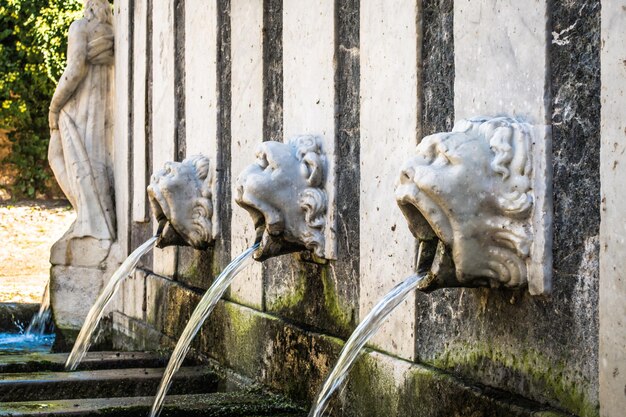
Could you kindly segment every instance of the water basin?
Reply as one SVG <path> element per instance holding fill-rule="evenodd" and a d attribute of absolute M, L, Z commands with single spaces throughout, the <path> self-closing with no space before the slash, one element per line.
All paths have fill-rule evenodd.
<path fill-rule="evenodd" d="M 43 335 L 23 333 L 0 333 L 0 356 L 2 355 L 26 353 L 45 353 L 50 352 L 55 338 L 55 334 L 43 334 Z"/>

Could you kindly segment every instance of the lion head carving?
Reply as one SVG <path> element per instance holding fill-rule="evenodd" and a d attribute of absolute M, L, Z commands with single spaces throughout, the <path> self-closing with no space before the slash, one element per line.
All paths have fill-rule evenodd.
<path fill-rule="evenodd" d="M 396 198 L 414 236 L 424 242 L 433 242 L 437 239 L 445 245 L 434 251 L 435 267 L 442 275 L 433 281 L 433 286 L 502 286 L 516 288 L 527 284 L 527 266 L 532 238 L 530 220 L 533 203 L 531 183 L 531 126 L 511 118 L 497 117 L 493 118 L 477 118 L 458 122 L 451 132 L 439 133 L 425 137 L 417 147 L 417 155 L 404 164 L 396 185 Z"/>
<path fill-rule="evenodd" d="M 173 246 L 190 246 L 202 250 L 206 249 L 213 240 L 212 225 L 213 206 L 212 201 L 212 179 L 209 159 L 199 154 L 185 159 L 181 162 L 167 162 L 164 168 L 152 176 L 150 184 L 147 190 L 152 211 L 159 224 L 160 236 L 157 247 Z"/>
<path fill-rule="evenodd" d="M 319 138 L 307 135 L 293 138 L 287 143 L 272 141 L 263 142 L 258 149 L 256 162 L 248 166 L 237 178 L 236 202 L 250 214 L 254 222 L 257 242 L 261 245 L 253 256 L 257 260 L 261 261 L 270 257 L 306 249 L 323 258 L 325 218 L 327 207 L 327 199 L 324 187 L 326 164 Z"/>

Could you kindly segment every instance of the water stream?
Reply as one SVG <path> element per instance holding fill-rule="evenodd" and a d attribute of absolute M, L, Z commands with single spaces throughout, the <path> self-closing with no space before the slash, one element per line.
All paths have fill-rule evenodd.
<path fill-rule="evenodd" d="M 40 336 L 44 334 L 49 324 L 51 316 L 50 299 L 50 280 L 46 284 L 46 285 L 38 313 L 34 316 L 26 330 L 26 335 L 36 335 Z"/>
<path fill-rule="evenodd" d="M 159 236 L 154 236 L 144 243 L 134 251 L 130 255 L 115 272 L 100 295 L 90 310 L 81 329 L 71 352 L 65 364 L 65 369 L 69 371 L 75 370 L 80 362 L 83 358 L 92 342 L 92 336 L 103 314 L 106 307 L 118 289 L 123 279 L 130 275 L 134 270 L 141 257 L 153 248 Z"/>
<path fill-rule="evenodd" d="M 427 277 L 427 273 L 421 273 L 423 274 L 413 275 L 397 285 L 380 301 L 374 307 L 365 318 L 357 327 L 348 340 L 341 351 L 339 359 L 323 385 L 311 410 L 308 417 L 321 417 L 326 409 L 331 396 L 336 389 L 342 384 L 364 345 L 366 344 L 382 325 L 391 312 L 401 304 L 411 292 L 417 288 L 422 280 Z"/>
<path fill-rule="evenodd" d="M 166 394 L 171 385 L 173 376 L 177 372 L 181 365 L 190 348 L 191 342 L 199 330 L 227 289 L 237 274 L 247 266 L 252 260 L 251 254 L 259 247 L 258 243 L 245 251 L 232 261 L 219 275 L 204 295 L 193 312 L 177 343 L 168 363 L 161 381 L 150 413 L 150 417 L 156 417 L 160 414 Z"/>
<path fill-rule="evenodd" d="M 56 336 L 52 333 L 49 284 L 48 282 L 45 288 L 39 311 L 32 318 L 25 331 L 21 322 L 14 322 L 16 328 L 19 332 L 0 333 L 0 356 L 7 354 L 34 353 L 34 352 L 41 353 L 50 352 Z"/>

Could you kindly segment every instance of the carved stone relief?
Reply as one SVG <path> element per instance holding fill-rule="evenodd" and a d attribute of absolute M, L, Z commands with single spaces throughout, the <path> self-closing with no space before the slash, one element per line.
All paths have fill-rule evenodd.
<path fill-rule="evenodd" d="M 532 214 L 534 200 L 532 154 L 533 126 L 508 117 L 478 118 L 459 121 L 451 131 L 425 137 L 417 147 L 417 154 L 403 165 L 396 187 L 396 198 L 414 236 L 423 242 L 423 258 L 430 267 L 431 276 L 427 290 L 445 287 L 465 286 L 469 287 L 482 286 L 517 288 L 527 286 L 529 279 L 529 268 L 534 231 Z"/>
<path fill-rule="evenodd" d="M 304 250 L 308 250 L 318 257 L 324 257 L 327 198 L 324 188 L 326 172 L 326 160 L 322 151 L 321 140 L 314 136 L 299 136 L 293 138 L 287 143 L 271 141 L 263 142 L 258 149 L 256 162 L 248 166 L 237 178 L 236 202 L 251 214 L 256 232 L 256 239 L 261 245 L 253 256 L 256 260 L 261 261 L 274 256 Z"/>
<path fill-rule="evenodd" d="M 214 239 L 212 226 L 213 206 L 212 200 L 213 192 L 213 179 L 210 168 L 210 160 L 202 155 L 196 155 L 185 159 L 181 162 L 168 162 L 163 169 L 153 175 L 147 190 L 152 211 L 159 225 L 160 237 L 156 245 L 161 248 L 174 245 L 179 246 L 190 246 L 200 250 L 206 249 Z"/>

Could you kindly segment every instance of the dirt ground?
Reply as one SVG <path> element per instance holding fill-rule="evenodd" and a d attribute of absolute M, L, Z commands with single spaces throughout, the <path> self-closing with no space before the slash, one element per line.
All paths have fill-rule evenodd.
<path fill-rule="evenodd" d="M 45 285 L 49 277 L 50 266 L 49 261 L 50 249 L 53 243 L 61 237 L 75 219 L 75 213 L 66 201 L 58 200 L 46 201 L 0 202 L 0 302 L 40 302 Z"/>

